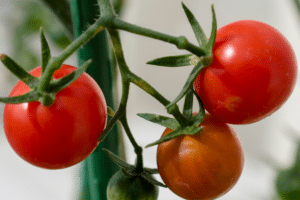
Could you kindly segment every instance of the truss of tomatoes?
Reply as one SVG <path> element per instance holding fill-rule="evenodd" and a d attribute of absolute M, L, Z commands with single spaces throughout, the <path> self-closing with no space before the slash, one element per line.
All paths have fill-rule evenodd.
<path fill-rule="evenodd" d="M 238 136 L 228 124 L 247 124 L 256 122 L 265 118 L 280 108 L 287 100 L 294 89 L 297 77 L 297 64 L 294 52 L 288 41 L 273 27 L 258 21 L 245 20 L 232 23 L 223 27 L 218 30 L 215 44 L 213 50 L 213 62 L 202 71 L 194 82 L 195 91 L 199 96 L 207 113 L 200 125 L 203 129 L 198 135 L 184 135 L 158 145 L 157 156 L 158 171 L 166 185 L 176 194 L 186 199 L 214 199 L 228 192 L 237 182 L 242 172 L 244 161 L 244 154 Z M 84 72 L 79 78 L 67 87 L 56 94 L 54 103 L 49 107 L 44 106 L 38 101 L 15 104 L 6 104 L 3 113 L 4 130 L 8 141 L 16 153 L 26 161 L 36 166 L 49 169 L 61 169 L 77 164 L 91 154 L 98 144 L 98 138 L 105 128 L 107 116 L 105 99 L 101 90 L 94 80 Z M 20 80 L 12 90 L 9 96 L 18 96 L 29 92 L 30 88 Z M 53 74 L 53 79 L 59 79 L 71 73 L 76 68 L 68 65 L 63 66 Z M 29 72 L 35 77 L 39 77 L 41 73 L 41 66 Z M 164 136 L 173 130 L 167 128 L 162 136 Z"/>
<path fill-rule="evenodd" d="M 242 20 L 226 25 L 218 30 L 215 44 L 213 50 L 213 62 L 200 73 L 194 83 L 194 87 L 208 113 L 200 125 L 204 129 L 197 135 L 184 135 L 158 145 L 157 154 L 157 163 L 159 172 L 165 184 L 176 194 L 185 199 L 197 199 L 202 200 L 218 198 L 228 192 L 237 182 L 242 172 L 244 161 L 244 155 L 242 147 L 237 135 L 227 123 L 236 124 L 249 124 L 262 120 L 277 111 L 287 100 L 295 87 L 297 76 L 297 65 L 295 53 L 286 38 L 274 28 L 264 23 L 250 20 Z M 173 130 L 167 128 L 161 137 L 163 137 Z"/>

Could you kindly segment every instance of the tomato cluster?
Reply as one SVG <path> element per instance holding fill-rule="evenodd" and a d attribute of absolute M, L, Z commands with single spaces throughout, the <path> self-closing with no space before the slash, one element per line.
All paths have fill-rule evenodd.
<path fill-rule="evenodd" d="M 69 167 L 78 163 L 85 159 L 98 145 L 98 138 L 105 128 L 107 116 L 107 111 L 105 99 L 101 90 L 97 84 L 87 73 L 83 73 L 80 77 L 67 87 L 56 94 L 55 100 L 54 104 L 49 107 L 43 106 L 39 101 L 16 104 L 5 104 L 3 118 L 4 130 L 9 143 L 16 153 L 22 158 L 28 162 L 36 166 L 49 169 L 59 169 Z M 27 93 L 30 89 L 25 83 L 19 81 L 12 90 L 9 96 L 17 96 Z M 67 75 L 74 71 L 76 68 L 69 65 L 62 65 L 62 67 L 53 74 L 53 79 L 58 79 Z M 32 70 L 30 74 L 37 77 L 41 76 L 41 66 Z"/>
<path fill-rule="evenodd" d="M 293 49 L 285 37 L 274 28 L 264 23 L 250 20 L 243 20 L 226 25 L 218 30 L 215 44 L 213 50 L 213 62 L 200 73 L 194 83 L 195 91 L 199 96 L 207 113 L 204 120 L 200 125 L 203 129 L 198 135 L 184 135 L 158 145 L 157 154 L 157 163 L 159 172 L 164 182 L 174 193 L 183 198 L 205 200 L 218 198 L 230 190 L 237 182 L 242 172 L 244 161 L 244 153 L 238 137 L 234 131 L 227 123 L 236 124 L 247 124 L 256 122 L 265 118 L 273 113 L 283 105 L 292 93 L 297 79 L 297 63 Z M 168 128 L 163 133 L 162 137 L 173 131 Z"/>
<path fill-rule="evenodd" d="M 167 186 L 176 194 L 186 199 L 208 200 L 217 198 L 229 191 L 236 183 L 241 175 L 244 163 L 244 155 L 240 140 L 235 132 L 227 123 L 236 124 L 247 124 L 257 122 L 272 114 L 284 104 L 291 94 L 295 86 L 297 75 L 297 63 L 293 49 L 286 39 L 277 30 L 262 22 L 247 20 L 234 22 L 223 27 L 218 30 L 215 44 L 213 50 L 213 62 L 202 71 L 194 82 L 194 87 L 201 100 L 206 111 L 205 117 L 199 126 L 203 128 L 201 132 L 194 135 L 183 135 L 158 145 L 157 154 L 157 164 L 159 173 Z M 36 166 L 49 169 L 59 169 L 69 167 L 80 162 L 90 155 L 97 146 L 99 137 L 106 125 L 107 115 L 107 109 L 105 99 L 101 90 L 95 81 L 88 74 L 83 73 L 79 78 L 56 94 L 53 105 L 48 107 L 43 105 L 38 101 L 5 105 L 3 117 L 5 134 L 11 146 L 18 155 L 28 162 Z M 109 181 L 108 194 L 109 199 L 158 199 L 157 187 L 139 175 L 128 177 L 120 171 Z M 19 81 L 10 93 L 10 97 L 19 96 L 27 93 L 31 90 L 24 82 Z M 53 79 L 59 79 L 73 72 L 77 68 L 67 65 L 62 65 L 60 69 L 54 72 Z M 42 69 L 38 67 L 29 73 L 36 77 L 40 77 Z M 167 128 L 163 133 L 162 137 L 170 133 L 171 129 Z"/>

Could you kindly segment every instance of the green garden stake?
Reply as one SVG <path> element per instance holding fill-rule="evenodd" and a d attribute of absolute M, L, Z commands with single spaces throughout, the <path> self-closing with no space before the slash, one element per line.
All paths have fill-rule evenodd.
<path fill-rule="evenodd" d="M 96 200 L 106 200 L 106 190 L 107 184 L 112 175 L 120 168 L 112 162 L 102 149 L 102 148 L 106 148 L 119 155 L 123 152 L 120 150 L 122 141 L 117 126 L 115 126 L 105 140 L 99 144 L 98 148 L 84 161 L 82 169 L 83 173 L 81 178 L 83 182 L 82 189 L 83 193 L 81 198 L 87 200 L 87 199 Z M 92 39 L 78 51 L 78 65 L 80 65 L 89 59 L 92 59 L 92 63 L 87 70 L 87 71 L 95 80 L 100 86 L 103 92 L 107 102 L 107 105 L 113 109 L 115 108 L 114 87 L 114 72 L 115 68 L 111 60 L 110 49 L 108 41 L 107 33 L 103 31 Z M 75 38 L 79 36 L 82 32 L 86 30 L 90 24 L 92 24 L 99 14 L 99 8 L 97 5 L 97 0 L 71 0 L 71 10 L 72 14 Z"/>

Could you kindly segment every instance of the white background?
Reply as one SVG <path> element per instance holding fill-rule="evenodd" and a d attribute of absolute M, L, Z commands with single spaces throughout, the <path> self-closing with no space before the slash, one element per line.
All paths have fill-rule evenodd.
<path fill-rule="evenodd" d="M 274 198 L 274 179 L 275 173 L 274 166 L 286 167 L 292 162 L 295 145 L 291 136 L 300 132 L 300 126 L 299 119 L 300 107 L 298 103 L 300 99 L 299 80 L 294 92 L 286 104 L 278 111 L 270 117 L 258 123 L 242 126 L 234 126 L 242 141 L 246 154 L 244 171 L 237 185 L 228 193 L 219 199 L 228 200 L 261 200 Z M 28 164 L 18 157 L 8 145 L 1 127 L 0 138 L 0 199 L 15 200 L 75 200 L 80 173 L 78 165 L 64 170 L 52 171 L 37 168 Z M 231 22 L 243 19 L 253 19 L 267 23 L 276 28 L 285 35 L 294 48 L 298 61 L 300 53 L 300 42 L 299 17 L 292 0 L 184 0 L 185 4 L 194 14 L 199 21 L 205 32 L 209 35 L 211 28 L 211 4 L 215 5 L 218 27 L 223 26 Z M 172 69 L 145 65 L 147 61 L 160 57 L 187 53 L 179 50 L 172 45 L 151 39 L 122 32 L 121 36 L 126 60 L 132 71 L 147 81 L 166 97 L 170 100 L 174 99 L 183 86 L 186 79 L 192 68 L 188 67 Z M 130 22 L 175 36 L 184 35 L 192 42 L 196 44 L 192 30 L 181 6 L 181 0 L 126 0 L 126 6 L 123 17 Z M 129 122 L 133 133 L 139 143 L 143 146 L 159 138 L 164 128 L 150 123 L 136 116 L 136 113 L 150 112 L 166 115 L 164 108 L 157 102 L 134 85 L 131 89 L 128 107 Z M 9 1 L 0 0 L 0 53 L 10 53 L 9 44 L 10 34 L 6 32 L 6 27 L 10 25 L 4 20 L 7 15 L 13 15 L 17 14 Z M 0 63 L 0 96 L 7 96 L 12 86 L 6 78 L 4 66 Z M 156 147 L 144 150 L 145 160 L 145 165 L 149 167 L 156 167 Z M 159 199 L 168 200 L 177 200 L 181 199 L 167 189 L 160 189 Z M 131 145 L 125 138 L 126 151 L 128 162 L 133 163 L 135 159 Z M 67 63 L 76 65 L 76 60 L 73 56 Z"/>

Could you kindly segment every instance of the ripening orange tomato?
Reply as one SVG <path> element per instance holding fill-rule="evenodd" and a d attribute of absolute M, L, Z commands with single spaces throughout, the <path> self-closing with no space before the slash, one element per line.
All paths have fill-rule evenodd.
<path fill-rule="evenodd" d="M 157 154 L 157 162 L 159 174 L 169 189 L 179 196 L 186 199 L 192 199 L 205 200 L 214 199 L 223 195 L 229 191 L 237 182 L 242 172 L 244 164 L 244 155 L 240 140 L 234 130 L 229 125 L 222 122 L 208 113 L 200 125 L 204 128 L 199 134 L 193 135 L 184 135 L 158 145 Z M 168 128 L 164 131 L 163 136 L 167 134 L 173 130 Z"/>

